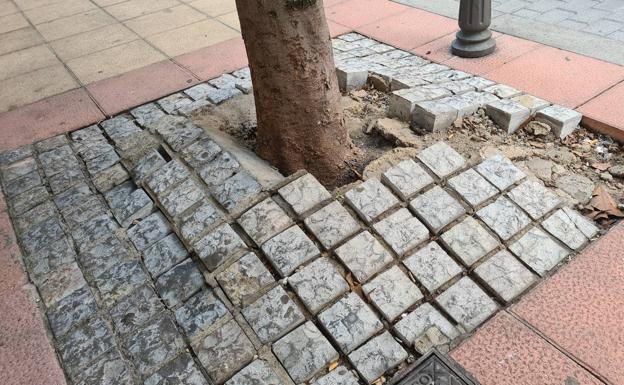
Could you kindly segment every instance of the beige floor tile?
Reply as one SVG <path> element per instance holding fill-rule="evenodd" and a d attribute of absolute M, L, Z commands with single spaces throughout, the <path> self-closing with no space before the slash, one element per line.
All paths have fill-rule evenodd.
<path fill-rule="evenodd" d="M 77 88 L 79 86 L 73 77 L 62 64 L 56 66 L 44 68 L 6 80 L 0 81 L 0 112 L 4 112 L 20 106 L 35 102 L 50 96 L 58 94 Z"/>
<path fill-rule="evenodd" d="M 126 21 L 125 25 L 143 37 L 170 30 L 194 23 L 207 18 L 204 14 L 186 5 L 181 5 L 163 10 Z"/>
<path fill-rule="evenodd" d="M 64 0 L 64 1 L 37 8 L 30 9 L 24 12 L 27 18 L 34 24 L 38 24 L 54 20 L 97 8 L 95 4 L 88 0 Z"/>
<path fill-rule="evenodd" d="M 156 62 L 166 59 L 164 55 L 153 48 L 140 39 L 126 44 L 101 51 L 69 61 L 67 64 L 72 71 L 78 78 L 85 85 L 96 81 L 112 77 Z"/>
<path fill-rule="evenodd" d="M 204 13 L 213 17 L 236 11 L 236 7 L 235 0 L 195 0 L 189 2 L 190 5 Z"/>
<path fill-rule="evenodd" d="M 53 41 L 80 33 L 93 30 L 116 23 L 115 19 L 100 9 L 94 9 L 89 11 L 80 13 L 48 22 L 36 25 L 36 28 L 47 41 Z"/>
<path fill-rule="evenodd" d="M 240 32 L 240 25 L 239 18 L 237 12 L 232 12 L 227 14 L 216 17 L 218 18 L 216 19 L 227 25 L 235 29 Z"/>
<path fill-rule="evenodd" d="M 0 16 L 4 16 L 12 14 L 19 12 L 19 10 L 15 4 L 10 1 L 4 1 L 0 0 Z"/>
<path fill-rule="evenodd" d="M 104 7 L 120 3 L 127 1 L 128 0 L 90 0 L 92 1 L 97 5 L 101 7 Z"/>
<path fill-rule="evenodd" d="M 60 62 L 49 48 L 43 44 L 36 46 L 13 52 L 0 56 L 0 79 L 6 79 L 42 68 L 60 64 Z"/>
<path fill-rule="evenodd" d="M 239 36 L 237 32 L 214 20 L 206 20 L 173 30 L 148 37 L 147 40 L 171 57 L 196 50 L 232 38 Z"/>
<path fill-rule="evenodd" d="M 61 60 L 67 61 L 73 59 L 117 46 L 139 39 L 136 34 L 122 24 L 117 23 L 94 30 L 75 35 L 49 43 Z"/>
<path fill-rule="evenodd" d="M 12 31 L 30 26 L 27 20 L 23 17 L 21 13 L 17 13 L 4 16 L 0 16 L 0 34 Z"/>
<path fill-rule="evenodd" d="M 16 5 L 23 11 L 46 6 L 52 4 L 59 3 L 66 0 L 13 0 Z"/>
<path fill-rule="evenodd" d="M 127 1 L 106 7 L 105 10 L 118 19 L 122 21 L 148 14 L 164 9 L 173 7 L 182 4 L 176 0 L 129 0 Z"/>
<path fill-rule="evenodd" d="M 12 52 L 35 46 L 43 43 L 43 40 L 37 31 L 33 27 L 28 27 L 1 34 L 0 35 L 0 55 L 3 55 Z"/>

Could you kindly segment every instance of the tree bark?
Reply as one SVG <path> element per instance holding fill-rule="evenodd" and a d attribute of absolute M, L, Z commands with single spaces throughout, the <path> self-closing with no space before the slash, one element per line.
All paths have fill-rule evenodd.
<path fill-rule="evenodd" d="M 348 161 L 353 157 L 354 149 L 344 125 L 339 91 L 334 64 L 330 34 L 325 18 L 322 0 L 236 0 L 241 27 L 251 71 L 258 124 L 257 133 L 257 149 L 260 156 L 266 159 L 283 172 L 291 173 L 301 169 L 306 169 L 327 185 L 336 186 L 342 183 L 349 172 Z"/>

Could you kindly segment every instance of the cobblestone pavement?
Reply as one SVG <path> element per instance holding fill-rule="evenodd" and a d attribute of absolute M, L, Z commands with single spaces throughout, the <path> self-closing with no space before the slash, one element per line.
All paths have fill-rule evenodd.
<path fill-rule="evenodd" d="M 343 195 L 333 196 L 311 175 L 301 172 L 267 185 L 238 159 L 185 117 L 192 110 L 250 91 L 249 70 L 240 70 L 67 135 L 58 136 L 0 155 L 0 176 L 30 279 L 37 286 L 62 365 L 71 384 L 267 384 L 370 384 L 382 376 L 388 377 L 431 347 L 450 348 L 596 237 L 599 229 L 574 210 L 565 207 L 551 191 L 526 176 L 508 160 L 498 155 L 473 164 L 442 141 L 386 171 L 381 178 L 363 181 Z M 421 66 L 432 66 L 419 59 L 349 33 L 334 44 L 367 44 L 359 51 Z M 451 70 L 452 77 L 470 78 Z"/>

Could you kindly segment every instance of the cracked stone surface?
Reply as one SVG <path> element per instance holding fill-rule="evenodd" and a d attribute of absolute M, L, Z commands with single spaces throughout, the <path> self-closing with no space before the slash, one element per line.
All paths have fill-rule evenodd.
<path fill-rule="evenodd" d="M 443 178 L 463 167 L 466 162 L 464 158 L 448 145 L 443 142 L 438 142 L 422 151 L 416 156 L 439 177 Z"/>
<path fill-rule="evenodd" d="M 380 242 L 367 231 L 364 231 L 337 249 L 336 254 L 340 260 L 344 263 L 358 281 L 362 283 L 375 274 L 380 271 L 393 260 L 392 255 L 382 246 Z"/>
<path fill-rule="evenodd" d="M 262 245 L 262 249 L 273 265 L 277 269 L 281 276 L 288 276 L 298 267 L 302 264 L 318 256 L 320 252 L 318 248 L 298 226 L 293 226 L 277 235 L 266 242 Z"/>
<path fill-rule="evenodd" d="M 372 226 L 392 248 L 400 257 L 412 248 L 424 241 L 428 238 L 429 232 L 425 226 L 416 218 L 410 213 L 408 209 L 403 208 Z"/>
<path fill-rule="evenodd" d="M 410 209 L 411 207 L 435 234 L 465 213 L 464 207 L 454 198 L 439 186 L 436 186 L 413 199 L 410 203 Z"/>
<path fill-rule="evenodd" d="M 474 271 L 477 276 L 481 279 L 502 298 L 507 302 L 510 302 L 536 281 L 536 276 L 531 272 L 508 252 L 504 250 L 497 253 L 477 267 Z"/>
<path fill-rule="evenodd" d="M 223 271 L 216 276 L 217 280 L 229 298 L 234 304 L 239 305 L 252 299 L 258 296 L 258 292 L 274 283 L 274 278 L 263 264 L 255 253 L 251 252 L 246 254 Z"/>
<path fill-rule="evenodd" d="M 510 245 L 509 249 L 535 271 L 540 275 L 544 275 L 565 258 L 569 253 L 565 248 L 559 245 L 555 240 L 542 230 L 536 227 L 533 227 L 517 241 Z"/>
<path fill-rule="evenodd" d="M 572 249 L 577 250 L 584 246 L 588 240 L 584 233 L 577 226 L 575 222 L 567 212 L 562 209 L 559 209 L 542 222 L 544 229 Z"/>
<path fill-rule="evenodd" d="M 294 211 L 299 215 L 300 215 L 311 209 L 322 202 L 331 198 L 331 196 L 327 190 L 310 174 L 306 174 L 278 190 L 281 197 L 288 202 Z"/>
<path fill-rule="evenodd" d="M 411 159 L 407 159 L 399 163 L 382 174 L 382 180 L 396 193 L 404 200 L 406 200 L 434 182 L 433 179 L 421 166 Z"/>
<path fill-rule="evenodd" d="M 424 297 L 418 288 L 398 266 L 394 266 L 362 286 L 363 291 L 373 304 L 383 315 L 387 320 L 391 322 L 408 308 Z"/>
<path fill-rule="evenodd" d="M 385 211 L 398 204 L 398 199 L 377 179 L 369 179 L 349 191 L 345 195 L 345 200 L 360 216 L 364 220 L 370 223 Z"/>
<path fill-rule="evenodd" d="M 500 190 L 504 190 L 525 177 L 525 174 L 516 167 L 513 164 L 510 160 L 500 155 L 495 155 L 488 158 L 474 168 L 479 173 Z"/>
<path fill-rule="evenodd" d="M 513 236 L 530 224 L 530 219 L 524 212 L 508 199 L 504 197 L 500 197 L 495 201 L 477 212 L 478 217 L 482 220 L 497 234 L 504 240 L 508 240 Z"/>
<path fill-rule="evenodd" d="M 529 179 L 511 190 L 508 194 L 509 198 L 517 204 L 523 209 L 536 221 L 552 210 L 561 203 L 561 201 L 556 194 L 544 187 L 543 184 L 534 179 Z"/>
<path fill-rule="evenodd" d="M 436 298 L 436 302 L 466 330 L 471 331 L 481 324 L 494 313 L 498 309 L 498 305 L 477 285 L 468 277 L 464 277 Z"/>
<path fill-rule="evenodd" d="M 330 249 L 335 246 L 346 238 L 357 232 L 361 228 L 348 211 L 338 202 L 334 201 L 328 205 L 306 218 L 304 222 L 306 226 L 316 237 L 326 249 Z"/>
<path fill-rule="evenodd" d="M 303 302 L 308 310 L 313 313 L 316 313 L 329 303 L 342 295 L 349 290 L 349 285 L 327 257 L 316 260 L 294 274 L 288 279 L 288 283 Z"/>
<path fill-rule="evenodd" d="M 419 353 L 423 354 L 433 347 L 443 350 L 448 350 L 448 345 L 462 333 L 437 310 L 430 303 L 425 303 L 396 323 L 394 329 L 403 340 L 414 346 Z"/>
<path fill-rule="evenodd" d="M 436 242 L 431 242 L 405 259 L 403 263 L 420 283 L 431 293 L 435 292 L 439 288 L 453 278 L 460 274 L 463 270 L 460 265 L 455 262 Z"/>
<path fill-rule="evenodd" d="M 292 224 L 292 220 L 288 216 L 270 197 L 263 201 L 252 208 L 241 216 L 238 221 L 241 226 L 258 245 L 263 243 Z"/>
<path fill-rule="evenodd" d="M 248 365 L 236 374 L 229 380 L 224 385 L 283 385 L 283 382 L 280 380 L 271 367 L 266 361 L 258 359 L 253 361 L 252 363 Z"/>
<path fill-rule="evenodd" d="M 497 247 L 499 242 L 489 233 L 472 217 L 468 217 L 444 233 L 441 237 L 442 242 L 456 254 L 468 267 Z"/>
<path fill-rule="evenodd" d="M 476 207 L 497 194 L 498 190 L 493 186 L 484 178 L 473 169 L 470 169 L 448 180 L 448 184 L 467 202 L 473 207 Z"/>
<path fill-rule="evenodd" d="M 370 383 L 374 381 L 387 371 L 397 366 L 407 358 L 408 354 L 389 332 L 384 333 L 372 339 L 355 351 L 349 354 L 349 359 L 353 364 L 361 375 Z"/>

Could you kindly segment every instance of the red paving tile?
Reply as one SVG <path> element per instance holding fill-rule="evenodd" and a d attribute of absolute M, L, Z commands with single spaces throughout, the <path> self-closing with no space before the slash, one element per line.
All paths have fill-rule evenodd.
<path fill-rule="evenodd" d="M 328 25 L 330 33 L 331 36 L 334 37 L 351 32 L 352 28 L 344 26 L 340 24 L 330 21 L 332 20 L 327 20 Z"/>
<path fill-rule="evenodd" d="M 363 26 L 356 28 L 359 32 L 397 47 L 408 50 L 419 47 L 449 34 L 456 32 L 458 28 L 457 22 L 458 21 L 414 8 L 410 8 L 397 15 L 387 17 Z"/>
<path fill-rule="evenodd" d="M 128 109 L 188 87 L 198 82 L 196 78 L 172 61 L 168 60 L 137 69 L 118 76 L 93 83 L 86 87 L 89 92 L 97 102 L 108 117 Z"/>
<path fill-rule="evenodd" d="M 225 73 L 247 66 L 248 64 L 244 43 L 242 38 L 234 38 L 193 52 L 176 57 L 174 60 L 181 65 L 189 70 L 202 80 L 206 80 L 211 79 Z"/>
<path fill-rule="evenodd" d="M 585 123 L 597 130 L 624 142 L 624 81 L 614 87 L 579 107 L 578 111 L 585 115 Z"/>
<path fill-rule="evenodd" d="M 608 63 L 551 47 L 544 46 L 529 52 L 492 71 L 484 74 L 488 78 L 517 88 L 545 99 L 568 107 L 575 108 L 604 91 L 608 88 L 624 79 L 624 67 Z"/>
<path fill-rule="evenodd" d="M 5 150 L 14 148 L 58 134 L 74 130 L 103 119 L 103 114 L 84 89 L 77 89 L 51 97 L 17 109 L 0 114 L 0 152 Z"/>
<path fill-rule="evenodd" d="M 555 343 L 579 359 L 614 384 L 624 384 L 624 328 L 621 323 L 624 318 L 624 223 L 621 223 L 571 262 L 550 279 L 542 284 L 511 309 L 513 312 L 528 322 Z"/>
<path fill-rule="evenodd" d="M 489 321 L 474 335 L 451 352 L 451 356 L 470 373 L 483 385 L 601 385 L 602 383 L 587 371 L 536 334 L 504 310 Z"/>
<path fill-rule="evenodd" d="M 390 16 L 403 12 L 408 12 L 414 9 L 400 4 L 385 0 L 349 0 L 327 8 L 325 11 L 327 19 L 338 23 L 347 26 L 354 28 L 369 24 Z"/>

